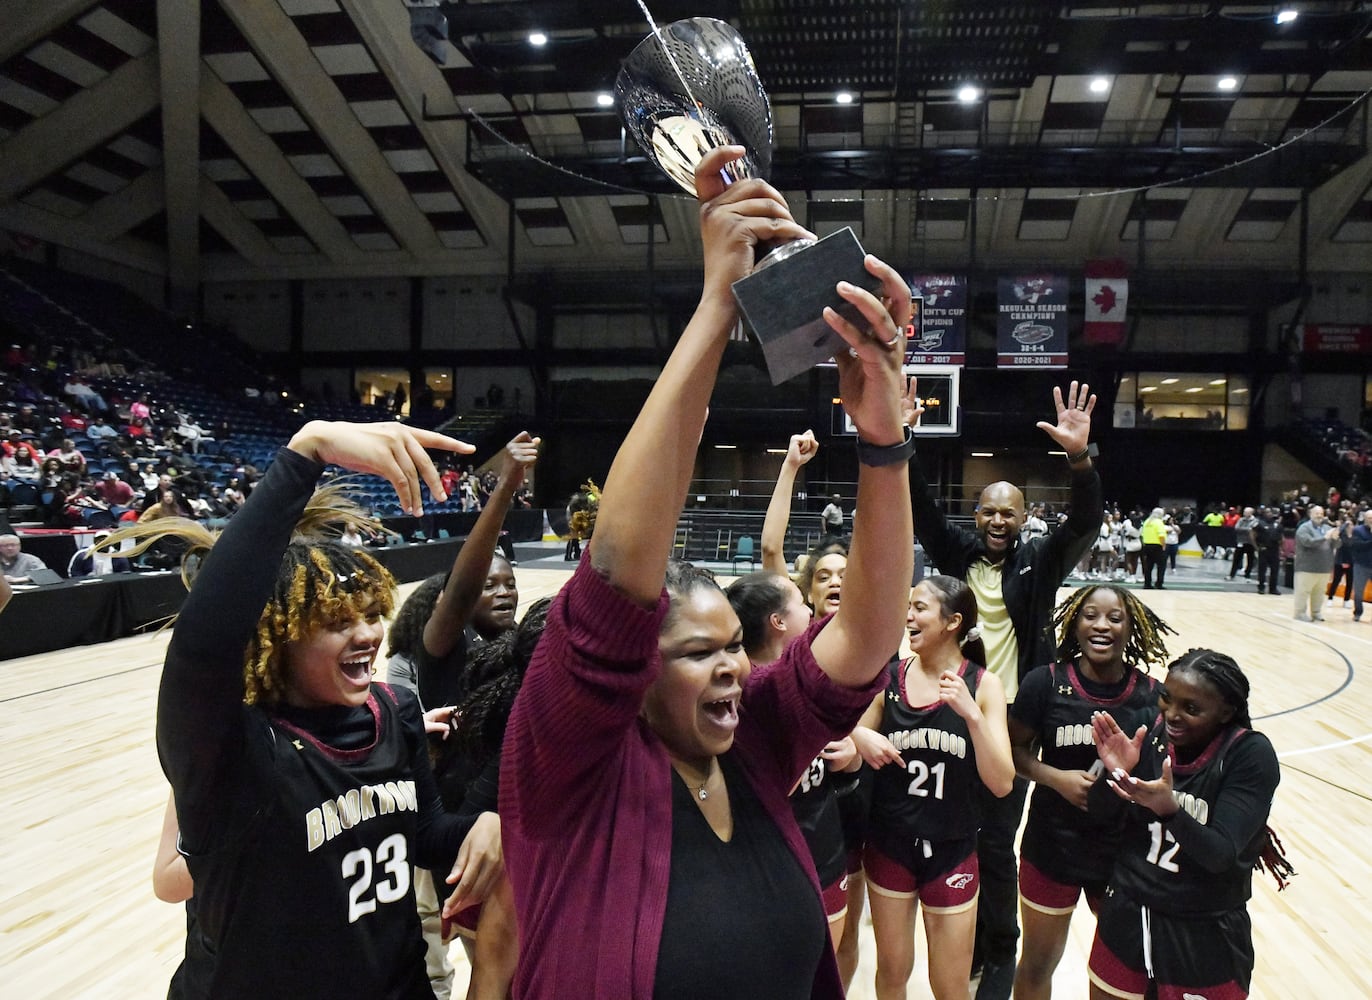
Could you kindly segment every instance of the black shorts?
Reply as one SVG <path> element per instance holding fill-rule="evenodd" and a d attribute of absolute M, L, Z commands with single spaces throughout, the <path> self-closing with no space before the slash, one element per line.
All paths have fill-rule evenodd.
<path fill-rule="evenodd" d="M 1143 998 L 1151 980 L 1156 986 L 1158 1000 L 1180 1000 L 1187 995 L 1203 996 L 1209 1000 L 1244 1000 L 1248 995 L 1254 963 L 1251 926 L 1246 907 L 1187 919 L 1145 908 L 1111 887 L 1100 907 L 1089 964 L 1090 981 L 1109 995 L 1122 998 Z"/>
<path fill-rule="evenodd" d="M 865 766 L 855 775 L 831 775 L 828 780 L 832 781 L 838 801 L 840 817 L 842 824 L 845 850 L 847 855 L 847 873 L 852 874 L 862 871 L 862 854 L 865 843 L 872 798 L 874 772 Z"/>

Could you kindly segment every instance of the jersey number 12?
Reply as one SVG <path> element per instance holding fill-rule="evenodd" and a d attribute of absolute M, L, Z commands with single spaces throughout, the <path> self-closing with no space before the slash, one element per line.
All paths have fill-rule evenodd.
<path fill-rule="evenodd" d="M 1165 871 L 1173 873 L 1179 872 L 1179 866 L 1173 859 L 1179 850 L 1180 846 L 1170 832 L 1165 830 L 1161 822 L 1156 821 L 1149 824 L 1151 839 L 1150 848 L 1146 858 L 1149 863 L 1154 864 Z"/>

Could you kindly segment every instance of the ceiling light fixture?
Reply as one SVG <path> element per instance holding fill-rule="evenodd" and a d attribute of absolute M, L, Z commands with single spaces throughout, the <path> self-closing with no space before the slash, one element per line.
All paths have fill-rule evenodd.
<path fill-rule="evenodd" d="M 1212 386 L 1219 386 L 1227 384 L 1227 379 L 1220 378 L 1218 379 L 1213 379 L 1208 383 Z"/>
<path fill-rule="evenodd" d="M 1299 15 L 1299 11 L 1292 9 L 1282 9 L 1275 15 L 1275 22 L 1278 24 L 1287 24 L 1295 21 Z"/>
<path fill-rule="evenodd" d="M 989 458 L 994 457 L 994 452 L 975 452 L 975 451 L 971 453 L 971 457 L 985 458 Z"/>
<path fill-rule="evenodd" d="M 970 84 L 961 86 L 957 92 L 958 101 L 968 104 L 973 103 L 979 99 L 982 93 L 979 88 Z"/>
<path fill-rule="evenodd" d="M 1110 87 L 1110 79 L 1101 75 L 1092 79 L 1089 85 L 1090 92 L 1099 94 L 1107 92 Z"/>
<path fill-rule="evenodd" d="M 541 47 L 547 44 L 548 40 L 548 36 L 544 33 L 540 31 L 533 31 L 528 36 L 528 42 L 535 47 Z"/>
<path fill-rule="evenodd" d="M 1169 377 L 1161 380 L 1161 384 L 1166 385 L 1170 385 L 1175 384 L 1180 380 L 1175 377 Z"/>
<path fill-rule="evenodd" d="M 1225 76 L 1218 80 L 1217 85 L 1218 89 L 1224 91 L 1230 91 L 1235 90 L 1238 86 L 1238 79 L 1233 76 Z"/>
<path fill-rule="evenodd" d="M 841 105 L 848 105 L 852 104 L 854 99 L 852 93 L 845 91 L 839 91 L 836 96 L 836 102 Z"/>
<path fill-rule="evenodd" d="M 597 94 L 596 101 L 598 106 L 603 107 L 611 107 L 614 103 L 613 95 L 607 92 L 602 92 Z"/>

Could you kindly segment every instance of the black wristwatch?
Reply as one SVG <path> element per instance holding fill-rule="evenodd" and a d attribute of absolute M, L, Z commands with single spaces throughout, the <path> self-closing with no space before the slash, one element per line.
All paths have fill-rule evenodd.
<path fill-rule="evenodd" d="M 903 442 L 885 446 L 872 445 L 858 437 L 856 443 L 857 456 L 860 463 L 870 467 L 878 467 L 906 463 L 913 456 L 915 448 L 915 437 L 907 425 L 904 429 L 905 436 Z"/>

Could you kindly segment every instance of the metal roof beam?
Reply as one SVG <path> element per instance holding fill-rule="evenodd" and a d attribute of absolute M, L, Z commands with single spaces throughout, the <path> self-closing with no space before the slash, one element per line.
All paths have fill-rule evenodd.
<path fill-rule="evenodd" d="M 98 83 L 80 92 L 49 113 L 31 122 L 0 145 L 0 160 L 6 167 L 0 174 L 0 202 L 10 200 L 81 157 L 84 153 L 114 137 L 157 107 L 159 100 L 157 54 L 153 52 L 129 61 Z"/>
<path fill-rule="evenodd" d="M 289 95 L 298 110 L 317 132 L 341 167 L 347 172 L 404 249 L 417 256 L 437 253 L 443 248 L 438 236 L 372 138 L 353 113 L 342 93 L 323 67 L 291 19 L 278 4 L 250 2 L 246 0 L 220 0 L 224 10 L 232 18 L 257 55 Z"/>

